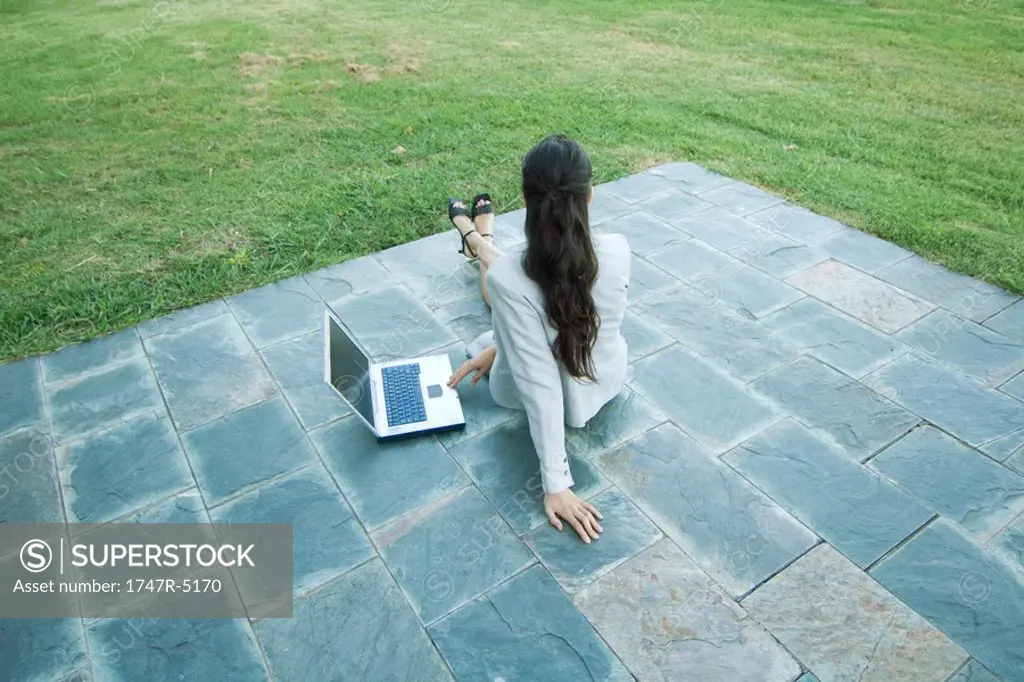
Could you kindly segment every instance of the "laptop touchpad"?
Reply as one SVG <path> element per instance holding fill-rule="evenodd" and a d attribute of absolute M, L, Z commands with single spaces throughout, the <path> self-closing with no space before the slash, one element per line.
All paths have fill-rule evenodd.
<path fill-rule="evenodd" d="M 436 384 L 432 385 L 427 385 L 427 393 L 429 398 L 437 398 L 442 396 L 442 389 L 440 385 Z"/>

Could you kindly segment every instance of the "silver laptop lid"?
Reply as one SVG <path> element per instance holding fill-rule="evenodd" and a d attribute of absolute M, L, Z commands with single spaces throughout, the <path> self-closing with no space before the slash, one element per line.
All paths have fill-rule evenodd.
<path fill-rule="evenodd" d="M 328 310 L 325 315 L 325 378 L 341 395 L 350 406 L 372 429 L 376 430 L 373 406 L 373 396 L 370 378 L 370 359 L 336 317 Z"/>

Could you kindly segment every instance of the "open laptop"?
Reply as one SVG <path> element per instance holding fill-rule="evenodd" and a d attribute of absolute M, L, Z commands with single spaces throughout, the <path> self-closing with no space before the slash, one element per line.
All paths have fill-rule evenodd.
<path fill-rule="evenodd" d="M 453 372 L 449 357 L 443 354 L 423 358 L 374 363 L 331 310 L 327 308 L 324 319 L 324 378 L 381 441 L 431 432 L 465 428 L 465 420 L 458 393 L 446 385 Z"/>

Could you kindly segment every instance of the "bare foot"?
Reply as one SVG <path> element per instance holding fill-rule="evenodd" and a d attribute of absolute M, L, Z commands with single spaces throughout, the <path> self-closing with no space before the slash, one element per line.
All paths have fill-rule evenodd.
<path fill-rule="evenodd" d="M 475 219 L 474 224 L 478 233 L 483 237 L 493 238 L 494 229 L 494 215 L 491 211 L 487 213 L 478 213 Z M 490 205 L 490 201 L 481 198 L 476 205 L 477 209 Z"/>

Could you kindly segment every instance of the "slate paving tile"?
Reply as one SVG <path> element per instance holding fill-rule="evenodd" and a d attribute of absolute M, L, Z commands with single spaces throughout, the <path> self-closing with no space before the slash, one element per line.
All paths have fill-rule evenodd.
<path fill-rule="evenodd" d="M 611 192 L 606 191 L 606 185 L 596 186 L 594 198 L 588 206 L 588 221 L 591 228 L 618 217 L 638 210 L 634 205 L 619 198 Z"/>
<path fill-rule="evenodd" d="M 622 392 L 611 400 L 582 428 L 566 428 L 566 446 L 569 453 L 576 457 L 591 459 L 596 455 L 617 446 L 666 421 L 667 417 L 635 392 L 625 387 Z"/>
<path fill-rule="evenodd" d="M 637 211 L 610 220 L 602 223 L 593 230 L 597 234 L 623 234 L 629 243 L 631 252 L 640 256 L 646 256 L 667 246 L 688 240 L 689 236 L 666 223 L 642 211 Z"/>
<path fill-rule="evenodd" d="M 459 252 L 460 240 L 453 229 L 447 232 L 393 247 L 377 254 L 375 258 L 412 292 L 414 298 L 429 308 L 437 308 L 473 294 L 479 290 L 479 266 L 470 262 Z"/>
<path fill-rule="evenodd" d="M 853 458 L 863 461 L 883 447 L 908 431 L 920 421 L 918 417 L 861 384 L 816 360 L 805 356 L 753 382 L 752 387 L 759 393 L 770 398 L 811 428 L 825 432 Z"/>
<path fill-rule="evenodd" d="M 269 398 L 277 392 L 276 386 L 234 318 L 229 315 L 222 315 L 203 323 L 148 339 L 144 342 L 167 404 L 177 427 L 183 431 Z"/>
<path fill-rule="evenodd" d="M 394 283 L 397 278 L 372 256 L 365 256 L 327 267 L 305 275 L 305 280 L 314 291 L 325 301 L 332 304 L 348 296 L 358 296 Z"/>
<path fill-rule="evenodd" d="M 247 622 L 243 619 L 166 619 L 102 619 L 90 624 L 88 635 L 92 651 L 95 680 L 187 680 L 196 679 L 269 681 L 258 647 Z"/>
<path fill-rule="evenodd" d="M 684 215 L 673 221 L 673 225 L 695 238 L 737 258 L 751 257 L 766 245 L 777 244 L 789 244 L 795 247 L 801 244 L 780 234 L 717 206 L 693 215 Z"/>
<path fill-rule="evenodd" d="M 688 352 L 674 346 L 637 362 L 630 386 L 712 452 L 721 453 L 779 420 L 783 417 L 776 409 L 744 387 Z"/>
<path fill-rule="evenodd" d="M 187 462 L 169 418 L 144 415 L 115 424 L 109 429 L 95 432 L 86 438 L 59 445 L 56 454 L 68 520 L 72 523 L 105 523 L 171 494 L 195 485 Z"/>
<path fill-rule="evenodd" d="M 944 310 L 937 310 L 901 331 L 897 336 L 903 342 L 918 349 L 920 353 L 951 366 L 968 375 L 985 382 L 991 386 L 997 386 L 1024 369 L 1024 342 L 1019 342 L 994 331 Z"/>
<path fill-rule="evenodd" d="M 957 373 L 930 359 L 909 353 L 864 378 L 864 384 L 879 392 L 959 438 L 993 456 L 988 444 L 1009 435 L 1019 446 L 1024 440 L 1024 404 L 977 381 Z M 1004 456 L 995 458 L 1003 460 L 1010 456 L 1008 451 Z"/>
<path fill-rule="evenodd" d="M 981 450 L 994 459 L 998 461 L 1009 462 L 1024 451 L 1024 429 L 1018 429 L 980 446 Z"/>
<path fill-rule="evenodd" d="M 913 256 L 877 271 L 877 277 L 932 303 L 979 323 L 1020 299 L 993 285 L 954 273 L 938 265 L 929 262 L 918 256 Z"/>
<path fill-rule="evenodd" d="M 633 362 L 675 343 L 675 339 L 649 324 L 640 316 L 627 309 L 621 328 L 621 332 L 626 342 L 628 351 L 628 362 Z"/>
<path fill-rule="evenodd" d="M 730 178 L 713 172 L 691 162 L 673 162 L 649 169 L 648 173 L 667 179 L 676 187 L 688 193 L 695 194 L 728 184 L 732 182 Z"/>
<path fill-rule="evenodd" d="M 262 643 L 275 679 L 284 682 L 311 680 L 399 680 L 446 681 L 451 679 L 436 651 L 381 561 L 374 559 L 296 601 L 292 619 L 264 619 L 255 625 L 257 636 Z"/>
<path fill-rule="evenodd" d="M 126 361 L 142 355 L 143 351 L 138 335 L 133 328 L 100 337 L 84 343 L 67 346 L 54 353 L 41 358 L 45 383 L 53 383 L 66 381 L 106 366 Z"/>
<path fill-rule="evenodd" d="M 1022 448 L 1014 455 L 1004 461 L 1010 468 L 1024 475 L 1024 448 Z"/>
<path fill-rule="evenodd" d="M 1013 338 L 1019 341 L 1024 341 L 1024 301 L 1019 301 L 984 321 L 984 325 L 1008 337 Z"/>
<path fill-rule="evenodd" d="M 539 462 L 525 417 L 520 417 L 482 434 L 465 440 L 450 448 L 449 453 L 469 474 L 482 492 L 515 531 L 522 534 L 546 520 L 542 502 L 543 490 Z M 571 452 L 567 452 L 567 464 L 574 481 L 573 491 L 578 497 L 585 498 L 606 487 L 607 483 L 592 463 Z"/>
<path fill-rule="evenodd" d="M 998 678 L 982 666 L 976 661 L 972 659 L 951 678 L 950 677 L 949 682 L 1001 682 Z"/>
<path fill-rule="evenodd" d="M 499 214 L 495 218 L 493 237 L 498 247 L 504 250 L 509 250 L 526 241 L 525 230 L 525 207 L 516 210 Z"/>
<path fill-rule="evenodd" d="M 637 206 L 647 214 L 667 223 L 672 224 L 678 220 L 713 207 L 714 205 L 686 192 L 672 189 L 641 202 Z"/>
<path fill-rule="evenodd" d="M 739 215 L 746 215 L 760 211 L 783 202 L 781 198 L 746 183 L 735 181 L 710 190 L 704 191 L 699 194 L 700 198 L 722 207 Z"/>
<path fill-rule="evenodd" d="M 813 546 L 817 538 L 783 509 L 673 425 L 665 424 L 615 450 L 602 455 L 596 460 L 602 471 L 648 516 L 709 574 L 733 595 L 742 595 Z"/>
<path fill-rule="evenodd" d="M 303 430 L 282 398 L 277 398 L 243 409 L 184 434 L 182 440 L 196 478 L 206 500 L 212 506 L 241 491 L 260 484 L 272 478 L 317 461 L 315 451 L 308 441 Z"/>
<path fill-rule="evenodd" d="M 786 279 L 787 283 L 886 333 L 893 333 L 914 322 L 933 310 L 934 306 L 904 292 L 882 281 L 835 260 L 827 260 Z"/>
<path fill-rule="evenodd" d="M 649 173 L 643 172 L 624 177 L 598 186 L 597 192 L 608 193 L 627 203 L 636 203 L 646 200 L 673 189 L 673 184 L 663 177 Z"/>
<path fill-rule="evenodd" d="M 293 525 L 294 593 L 299 595 L 324 583 L 373 556 L 373 548 L 351 510 L 340 495 L 327 474 L 317 465 L 267 484 L 211 510 L 213 523 L 289 523 Z"/>
<path fill-rule="evenodd" d="M 322 324 L 323 300 L 302 276 L 250 290 L 231 298 L 226 301 L 253 344 L 258 348 L 296 337 L 319 328 Z"/>
<path fill-rule="evenodd" d="M 653 264 L 681 279 L 697 291 L 706 306 L 724 305 L 747 317 L 760 318 L 803 297 L 799 291 L 769 275 L 696 240 L 692 240 L 669 247 L 652 255 L 648 258 Z"/>
<path fill-rule="evenodd" d="M 816 247 L 801 244 L 781 235 L 771 233 L 750 244 L 732 249 L 729 253 L 741 261 L 780 279 L 791 276 L 828 259 L 827 254 Z"/>
<path fill-rule="evenodd" d="M 1017 475 L 931 426 L 925 426 L 915 430 L 883 451 L 869 462 L 872 467 L 923 501 L 945 518 L 959 525 L 983 542 L 1024 511 L 1024 477 Z"/>
<path fill-rule="evenodd" d="M 1009 567 L 987 554 L 977 545 L 959 533 L 946 521 L 939 519 L 871 570 L 871 576 L 900 600 L 929 621 L 991 671 L 1008 679 L 1015 679 L 1024 668 L 1024 653 L 1017 634 L 1024 625 L 1024 584 Z"/>
<path fill-rule="evenodd" d="M 263 349 L 260 353 L 303 427 L 308 430 L 351 413 L 350 409 L 338 394 L 328 386 L 324 380 L 323 343 L 323 332 L 318 330 L 297 338 L 279 343 Z"/>
<path fill-rule="evenodd" d="M 698 240 L 691 240 L 657 252 L 647 257 L 647 260 L 671 275 L 683 281 L 688 281 L 703 275 L 725 273 L 742 268 L 743 264 L 719 250 Z"/>
<path fill-rule="evenodd" d="M 1000 388 L 1001 391 L 1010 395 L 1024 402 L 1024 373 L 1022 373 L 1003 384 Z"/>
<path fill-rule="evenodd" d="M 462 299 L 436 309 L 435 314 L 439 322 L 445 325 L 464 343 L 469 343 L 484 333 L 493 330 L 490 310 L 480 294 Z"/>
<path fill-rule="evenodd" d="M 39 426 L 19 430 L 0 437 L 0 523 L 62 523 L 64 519 L 59 497 L 57 477 L 55 470 L 53 446 L 47 433 Z"/>
<path fill-rule="evenodd" d="M 906 352 L 906 348 L 890 336 L 883 334 L 855 319 L 813 298 L 806 297 L 764 318 L 763 324 L 797 348 L 853 377 L 858 378 L 887 363 Z"/>
<path fill-rule="evenodd" d="M 311 437 L 346 498 L 366 527 L 373 529 L 390 522 L 432 501 L 438 500 L 471 482 L 436 439 L 431 436 L 380 444 L 366 426 L 354 418 L 346 418 L 311 433 Z"/>
<path fill-rule="evenodd" d="M 796 355 L 795 347 L 775 334 L 764 325 L 729 311 L 723 306 L 705 306 L 700 294 L 689 288 L 681 287 L 671 291 L 654 295 L 632 308 L 642 319 L 659 328 L 702 357 L 720 366 L 733 376 L 744 381 L 751 380 L 783 364 Z"/>
<path fill-rule="evenodd" d="M 649 549 L 619 566 L 579 592 L 575 598 L 577 605 L 638 678 L 644 680 L 673 680 L 684 674 L 686 679 L 788 682 L 800 673 L 799 665 L 769 634 L 669 540 L 661 540 Z"/>
<path fill-rule="evenodd" d="M 802 557 L 743 601 L 743 607 L 763 624 L 790 651 L 824 680 L 870 680 L 874 682 L 915 682 L 921 680 L 944 680 L 959 668 L 968 655 L 919 615 L 902 603 L 829 545 L 823 544 Z"/>
<path fill-rule="evenodd" d="M 479 491 L 471 487 L 453 496 L 429 515 L 405 527 L 399 535 L 377 542 L 382 556 L 393 572 L 421 621 L 428 624 L 510 577 L 535 561 L 532 554 Z"/>
<path fill-rule="evenodd" d="M 38 424 L 44 421 L 43 392 L 41 387 L 39 361 L 36 357 L 0 365 L 0 436 L 33 424 Z"/>
<path fill-rule="evenodd" d="M 523 679 L 588 679 L 597 682 L 626 682 L 633 679 L 614 654 L 599 638 L 590 624 L 574 607 L 543 568 L 533 567 L 429 628 L 429 632 L 458 679 Z"/>
<path fill-rule="evenodd" d="M 846 228 L 835 233 L 821 244 L 821 248 L 833 258 L 869 274 L 873 274 L 881 269 L 915 255 L 912 252 L 856 229 Z"/>
<path fill-rule="evenodd" d="M 932 511 L 876 473 L 864 467 L 833 445 L 818 438 L 806 428 L 793 420 L 787 420 L 759 434 L 723 456 L 724 461 L 742 474 L 799 520 L 862 568 L 869 566 L 932 518 Z"/>
<path fill-rule="evenodd" d="M 580 590 L 620 564 L 636 555 L 663 537 L 660 530 L 619 490 L 608 490 L 594 497 L 591 501 L 601 512 L 604 518 L 600 522 L 604 531 L 598 541 L 587 547 L 581 544 L 578 537 L 568 528 L 560 532 L 549 525 L 541 527 L 525 536 L 524 541 L 533 550 L 563 588 L 570 593 Z"/>
<path fill-rule="evenodd" d="M 818 244 L 835 234 L 847 228 L 840 222 L 788 203 L 780 203 L 769 208 L 745 215 L 747 219 L 762 226 L 785 235 L 799 242 L 811 245 Z"/>
<path fill-rule="evenodd" d="M 161 416 L 167 414 L 146 358 L 137 358 L 97 374 L 93 374 L 52 387 L 48 390 L 53 436 L 59 442 L 82 436 L 89 432 L 104 428 L 134 416 L 142 415 Z"/>
<path fill-rule="evenodd" d="M 636 255 L 632 253 L 631 272 L 628 293 L 628 301 L 630 305 L 640 302 L 651 295 L 660 292 L 679 286 L 680 281 Z"/>
<path fill-rule="evenodd" d="M 208 303 L 185 309 L 139 324 L 137 328 L 140 337 L 144 340 L 152 337 L 182 329 L 222 315 L 230 314 L 230 310 L 222 298 Z"/>
<path fill-rule="evenodd" d="M 456 337 L 436 319 L 433 313 L 402 287 L 391 287 L 358 297 L 345 299 L 332 308 L 335 313 L 371 357 L 378 361 L 414 357 L 457 341 Z"/>
<path fill-rule="evenodd" d="M 55 618 L 43 619 L 6 619 L 0 619 L 0 662 L 9 673 L 11 682 L 75 679 L 74 672 L 88 664 L 86 642 L 82 620 L 77 618 L 59 619 Z"/>
<path fill-rule="evenodd" d="M 157 503 L 146 509 L 125 519 L 125 523 L 171 523 L 175 524 L 194 523 L 210 523 L 209 516 L 199 493 L 195 488 Z"/>

